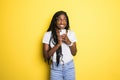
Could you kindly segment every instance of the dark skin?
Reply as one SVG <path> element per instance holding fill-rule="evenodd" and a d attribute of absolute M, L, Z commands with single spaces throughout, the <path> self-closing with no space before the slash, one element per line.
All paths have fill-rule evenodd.
<path fill-rule="evenodd" d="M 56 32 L 58 40 L 58 44 L 57 44 L 52 48 L 49 47 L 49 44 L 43 43 L 43 52 L 46 59 L 50 58 L 56 51 L 61 45 L 63 43 L 67 44 L 65 45 L 70 45 L 71 43 L 71 42 L 68 37 L 67 34 L 68 33 L 61 35 L 60 36 L 60 31 L 58 30 L 63 29 L 65 28 L 67 23 L 66 18 L 64 15 L 60 15 L 59 18 L 61 20 L 57 21 L 57 23 L 58 29 L 57 27 Z M 74 42 L 72 46 L 69 46 L 69 47 L 71 51 L 71 53 L 74 57 L 76 54 L 77 50 L 76 46 L 76 42 Z"/>

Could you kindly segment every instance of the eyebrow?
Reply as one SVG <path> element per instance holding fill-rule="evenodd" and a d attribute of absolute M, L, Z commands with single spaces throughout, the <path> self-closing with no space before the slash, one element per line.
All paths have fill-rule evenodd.
<path fill-rule="evenodd" d="M 55 18 L 58 19 L 62 19 L 59 17 Z M 66 17 L 63 19 L 68 19 Z"/>

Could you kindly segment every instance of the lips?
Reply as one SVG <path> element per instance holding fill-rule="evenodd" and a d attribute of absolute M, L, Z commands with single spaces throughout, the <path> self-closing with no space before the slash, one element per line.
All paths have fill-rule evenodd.
<path fill-rule="evenodd" d="M 56 25 L 59 27 L 57 28 L 64 29 L 66 25 L 62 24 Z"/>

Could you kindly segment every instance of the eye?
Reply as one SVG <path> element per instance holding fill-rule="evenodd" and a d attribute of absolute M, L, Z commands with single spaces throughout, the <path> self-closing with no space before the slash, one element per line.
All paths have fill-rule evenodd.
<path fill-rule="evenodd" d="M 59 18 L 57 18 L 57 21 L 61 21 L 61 19 Z"/>
<path fill-rule="evenodd" d="M 58 23 L 60 21 L 62 21 L 67 22 L 67 21 L 66 17 L 65 19 L 57 18 Z"/>

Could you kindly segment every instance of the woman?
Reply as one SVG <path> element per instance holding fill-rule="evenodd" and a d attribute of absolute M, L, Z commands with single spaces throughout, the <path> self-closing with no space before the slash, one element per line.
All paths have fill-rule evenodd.
<path fill-rule="evenodd" d="M 69 30 L 69 20 L 66 12 L 62 11 L 59 11 L 55 13 L 51 21 L 51 23 L 48 29 L 43 38 L 43 51 L 45 60 L 52 61 L 51 63 L 50 78 L 52 80 L 75 80 L 75 71 L 74 67 L 73 56 L 75 56 L 77 51 L 76 46 L 76 39 L 75 35 L 73 31 Z"/>

